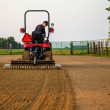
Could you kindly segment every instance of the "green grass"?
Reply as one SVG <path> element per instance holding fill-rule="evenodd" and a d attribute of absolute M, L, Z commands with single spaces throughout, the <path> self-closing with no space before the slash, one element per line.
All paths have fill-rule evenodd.
<path fill-rule="evenodd" d="M 22 54 L 23 50 L 24 49 L 15 49 L 9 50 L 11 49 L 0 49 L 0 55 L 8 55 L 12 54 L 13 55 L 17 55 Z"/>
<path fill-rule="evenodd" d="M 0 55 L 11 55 L 9 54 L 14 55 L 18 55 L 22 54 L 23 50 L 24 49 L 11 49 L 13 50 L 7 49 L 0 49 Z M 55 55 L 71 55 L 70 52 L 70 50 L 68 49 L 61 49 L 63 50 L 59 49 L 61 50 L 57 49 L 59 50 L 53 49 L 52 53 Z M 80 50 L 76 50 L 72 52 L 74 53 L 72 54 L 79 55 L 87 55 L 87 50 L 82 50 L 84 51 Z"/>
<path fill-rule="evenodd" d="M 107 54 L 104 53 L 103 55 L 95 54 L 88 54 L 89 56 L 102 57 L 106 57 L 110 58 L 110 52 L 107 57 Z"/>
<path fill-rule="evenodd" d="M 71 55 L 71 53 L 69 49 L 65 50 L 67 49 L 61 49 L 63 50 L 59 49 L 61 50 L 57 49 L 53 49 L 53 51 L 52 51 L 54 55 Z M 74 50 L 73 53 L 73 55 L 87 55 L 87 50 Z"/>
<path fill-rule="evenodd" d="M 21 55 L 23 51 L 23 49 L 11 49 L 13 50 L 7 49 L 0 49 L 0 55 Z M 88 50 L 74 50 L 73 53 L 73 55 L 86 55 L 99 57 L 109 57 L 110 59 L 110 52 L 108 56 L 106 54 L 106 53 L 102 56 L 103 55 L 95 54 L 90 54 L 92 53 L 88 54 L 87 51 Z M 68 49 L 61 49 L 63 50 L 59 49 L 53 49 L 52 53 L 55 55 L 71 55 L 70 52 L 70 50 Z"/>

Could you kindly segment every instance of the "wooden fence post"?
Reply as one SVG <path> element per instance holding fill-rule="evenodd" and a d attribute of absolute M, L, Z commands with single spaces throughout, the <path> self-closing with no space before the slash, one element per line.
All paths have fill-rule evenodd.
<path fill-rule="evenodd" d="M 98 54 L 101 55 L 101 51 L 100 46 L 101 48 L 100 44 L 100 40 L 98 43 Z"/>
<path fill-rule="evenodd" d="M 70 54 L 73 55 L 73 42 L 71 40 L 70 45 Z"/>
<path fill-rule="evenodd" d="M 101 53 L 102 57 L 104 53 L 103 46 L 103 42 L 101 40 Z"/>
<path fill-rule="evenodd" d="M 90 53 L 93 53 L 93 49 L 92 42 L 90 42 Z"/>
<path fill-rule="evenodd" d="M 96 49 L 95 42 L 93 42 L 93 53 L 96 54 Z"/>
<path fill-rule="evenodd" d="M 108 57 L 108 42 L 106 42 L 106 54 Z"/>
<path fill-rule="evenodd" d="M 61 43 L 61 56 L 62 54 L 62 41 Z"/>
<path fill-rule="evenodd" d="M 89 42 L 87 42 L 87 53 L 89 54 L 90 53 L 89 48 Z"/>

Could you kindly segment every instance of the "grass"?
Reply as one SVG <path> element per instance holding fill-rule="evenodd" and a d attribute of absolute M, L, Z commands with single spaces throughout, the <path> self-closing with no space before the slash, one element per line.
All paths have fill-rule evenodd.
<path fill-rule="evenodd" d="M 65 50 L 67 49 L 61 49 L 63 50 L 59 49 L 61 50 L 52 49 L 54 50 L 52 51 L 54 55 L 71 55 L 71 51 L 69 49 Z M 87 50 L 74 50 L 73 53 L 73 55 L 87 55 Z"/>
<path fill-rule="evenodd" d="M 21 55 L 23 51 L 23 49 L 11 49 L 13 50 L 7 49 L 0 49 L 0 55 Z M 99 57 L 109 57 L 110 59 L 110 52 L 108 56 L 106 54 L 106 52 L 104 55 L 94 54 L 90 54 L 92 53 L 88 54 L 87 51 L 88 50 L 74 50 L 73 53 L 73 55 L 80 55 L 78 56 L 82 55 L 86 55 Z M 55 55 L 71 55 L 70 52 L 70 50 L 68 49 L 61 49 L 63 50 L 59 49 L 53 49 L 52 53 Z"/>
<path fill-rule="evenodd" d="M 110 58 L 110 52 L 107 57 L 107 54 L 100 55 L 98 54 L 87 54 L 90 56 L 101 57 L 106 57 Z"/>
<path fill-rule="evenodd" d="M 8 55 L 12 54 L 13 55 L 17 55 L 22 54 L 23 50 L 24 49 L 15 49 L 9 50 L 11 49 L 0 49 L 0 55 Z"/>
<path fill-rule="evenodd" d="M 0 49 L 0 55 L 18 55 L 22 54 L 23 50 L 24 49 L 11 49 L 13 50 L 7 49 Z M 62 49 L 55 50 L 57 49 L 53 49 L 52 53 L 55 55 L 71 55 L 70 52 L 70 50 L 68 49 L 64 49 L 60 50 Z M 75 50 L 74 52 L 73 50 L 73 55 L 87 55 L 87 50 L 82 50 L 84 51 L 80 50 Z"/>

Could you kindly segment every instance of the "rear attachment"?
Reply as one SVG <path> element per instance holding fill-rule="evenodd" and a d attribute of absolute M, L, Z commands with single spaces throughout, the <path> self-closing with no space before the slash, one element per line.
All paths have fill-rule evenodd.
<path fill-rule="evenodd" d="M 37 64 L 33 64 L 33 62 L 31 61 L 24 61 L 20 60 L 22 61 L 11 61 L 11 64 L 6 64 L 4 65 L 4 69 L 23 69 L 23 70 L 27 69 L 31 69 L 44 70 L 58 69 L 61 69 L 61 65 L 59 64 L 55 64 L 55 62 L 53 61 L 44 61 L 40 60 L 35 63 Z"/>

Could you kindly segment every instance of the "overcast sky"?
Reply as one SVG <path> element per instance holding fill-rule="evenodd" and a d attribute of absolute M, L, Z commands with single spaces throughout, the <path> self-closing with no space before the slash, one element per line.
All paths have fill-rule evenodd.
<path fill-rule="evenodd" d="M 107 38 L 108 28 L 108 22 L 106 18 L 107 18 L 108 14 L 105 9 L 108 5 L 108 1 L 106 0 L 0 0 L 0 37 L 14 36 L 16 40 L 21 42 L 21 41 L 23 34 L 20 33 L 19 30 L 20 27 L 23 27 L 23 19 L 24 13 L 26 10 L 35 9 L 44 9 L 49 11 L 51 16 L 51 22 L 54 22 L 55 26 L 54 25 L 55 30 L 55 34 L 51 34 L 51 40 L 56 41 L 70 41 L 88 40 L 101 39 L 105 39 Z M 31 19 L 29 20 L 36 25 L 37 25 L 37 23 Z"/>

